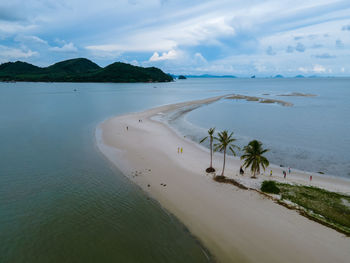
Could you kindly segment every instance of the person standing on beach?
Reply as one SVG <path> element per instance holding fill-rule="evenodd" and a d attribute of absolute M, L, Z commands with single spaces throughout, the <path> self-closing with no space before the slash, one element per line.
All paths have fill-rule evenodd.
<path fill-rule="evenodd" d="M 128 126 L 126 126 L 126 130 L 128 131 Z"/>
<path fill-rule="evenodd" d="M 284 179 L 286 179 L 286 174 L 287 174 L 285 170 L 283 170 Z"/>
<path fill-rule="evenodd" d="M 291 168 L 290 167 L 288 168 L 289 174 L 291 174 Z"/>
<path fill-rule="evenodd" d="M 180 147 L 177 148 L 177 152 L 179 155 L 180 149 Z"/>
<path fill-rule="evenodd" d="M 310 175 L 310 183 L 312 180 L 312 175 Z"/>
<path fill-rule="evenodd" d="M 240 168 L 240 174 L 243 175 L 244 175 L 244 171 L 241 165 Z"/>
<path fill-rule="evenodd" d="M 272 170 L 270 170 L 270 176 L 272 176 Z"/>
<path fill-rule="evenodd" d="M 181 155 L 183 152 L 183 148 L 181 146 Z"/>

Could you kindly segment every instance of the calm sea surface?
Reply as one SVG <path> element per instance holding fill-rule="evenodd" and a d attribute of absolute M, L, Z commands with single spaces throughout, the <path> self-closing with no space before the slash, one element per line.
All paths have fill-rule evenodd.
<path fill-rule="evenodd" d="M 183 133 L 196 140 L 203 136 L 207 128 L 214 126 L 219 130 L 228 129 L 235 132 L 239 144 L 243 145 L 251 139 L 259 139 L 271 149 L 269 156 L 272 162 L 310 171 L 321 171 L 334 175 L 350 177 L 350 159 L 348 151 L 350 147 L 350 79 L 190 79 L 171 83 L 154 84 L 0 83 L 0 262 L 207 262 L 207 258 L 199 244 L 174 217 L 165 212 L 156 202 L 151 200 L 136 186 L 130 182 L 99 153 L 95 144 L 95 128 L 101 121 L 112 116 L 177 102 L 204 98 L 231 93 L 262 96 L 281 99 L 294 103 L 293 108 L 253 102 L 223 100 L 197 109 L 186 114 L 178 114 L 169 122 Z M 280 97 L 276 95 L 291 92 L 315 93 L 318 97 Z"/>
<path fill-rule="evenodd" d="M 151 107 L 205 96 L 186 89 L 177 83 L 159 84 L 88 84 L 26 83 L 0 83 L 0 263 L 40 262 L 47 263 L 61 262 L 204 262 L 208 261 L 201 247 L 176 219 L 164 211 L 155 201 L 147 200 L 147 196 L 137 187 L 131 183 L 100 154 L 95 144 L 95 127 L 103 120 L 114 115 L 134 111 L 139 111 Z"/>

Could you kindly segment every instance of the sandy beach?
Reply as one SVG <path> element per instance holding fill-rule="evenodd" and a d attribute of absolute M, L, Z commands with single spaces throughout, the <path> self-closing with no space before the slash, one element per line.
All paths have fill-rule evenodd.
<path fill-rule="evenodd" d="M 124 174 L 181 221 L 209 250 L 218 262 L 350 262 L 350 239 L 341 233 L 306 218 L 291 210 L 277 204 L 255 191 L 243 190 L 232 185 L 216 183 L 205 171 L 209 163 L 209 150 L 183 137 L 163 123 L 152 118 L 186 106 L 196 106 L 217 101 L 224 96 L 207 99 L 162 106 L 142 112 L 118 116 L 105 121 L 97 128 L 96 134 L 98 147 L 103 154 L 121 170 Z M 350 194 L 350 181 L 341 178 L 313 175 L 313 181 L 309 182 L 309 174 L 293 170 L 284 180 L 281 167 L 271 165 L 265 175 L 259 175 L 258 180 L 251 179 L 249 175 L 239 176 L 239 168 L 242 163 L 238 158 L 228 157 L 225 175 L 233 178 L 252 188 L 257 187 L 262 180 L 271 179 L 308 185 L 312 185 L 330 190 Z M 213 163 L 215 169 L 221 173 L 222 155 L 215 152 Z M 183 153 L 178 153 L 178 147 L 183 147 Z M 273 169 L 273 177 L 269 176 L 269 169 Z"/>

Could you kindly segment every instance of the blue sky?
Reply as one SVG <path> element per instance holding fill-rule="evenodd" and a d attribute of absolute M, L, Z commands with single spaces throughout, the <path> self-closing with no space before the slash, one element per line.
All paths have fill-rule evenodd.
<path fill-rule="evenodd" d="M 103 66 L 116 61 L 121 61 L 141 66 L 156 66 L 167 72 L 177 74 L 230 74 L 240 76 L 267 76 L 281 74 L 288 76 L 303 75 L 317 75 L 350 76 L 350 1 L 310 0 L 279 1 L 247 0 L 186 1 L 182 0 L 104 0 L 95 1 L 77 0 L 14 0 L 8 1 L 0 0 L 0 63 L 19 60 L 42 66 L 46 66 L 65 59 L 80 57 L 86 57 Z"/>

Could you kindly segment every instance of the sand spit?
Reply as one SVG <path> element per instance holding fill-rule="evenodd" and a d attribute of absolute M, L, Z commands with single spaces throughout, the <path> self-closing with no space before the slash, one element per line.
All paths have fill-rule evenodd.
<path fill-rule="evenodd" d="M 250 96 L 241 95 L 237 94 L 238 95 L 227 96 L 226 99 L 238 100 L 255 101 L 261 103 L 271 104 L 276 103 L 280 105 L 288 107 L 293 106 L 293 103 L 288 102 L 280 100 L 272 99 L 268 99 L 260 97 Z"/>
<path fill-rule="evenodd" d="M 291 92 L 293 93 L 285 94 L 281 94 L 277 96 L 287 96 L 302 97 L 315 97 L 318 95 L 312 94 L 307 94 L 296 92 Z"/>
<path fill-rule="evenodd" d="M 165 124 L 151 118 L 184 107 L 211 103 L 225 97 L 225 96 L 208 99 L 167 105 L 142 112 L 118 116 L 105 121 L 97 129 L 97 144 L 102 153 L 128 177 L 165 208 L 179 218 L 195 236 L 199 238 L 219 262 L 348 262 L 350 255 L 350 239 L 336 231 L 301 216 L 297 212 L 278 205 L 268 198 L 254 191 L 243 190 L 233 185 L 218 183 L 212 180 L 212 176 L 204 172 L 209 163 L 209 154 L 207 149 L 180 136 Z M 332 178 L 320 175 L 314 177 L 312 185 L 332 190 L 347 192 L 350 188 L 350 183 L 339 178 Z M 265 178 L 272 178 L 262 174 L 257 181 L 237 175 L 242 161 L 228 156 L 225 175 L 236 179 L 241 178 L 241 183 L 254 185 Z M 308 184 L 309 174 L 294 171 L 284 180 L 282 176 L 282 167 L 271 166 L 273 173 L 272 180 L 304 184 Z M 219 173 L 222 165 L 222 154 L 215 154 L 213 161 L 214 167 Z M 183 153 L 178 152 L 179 147 L 183 149 Z"/>

